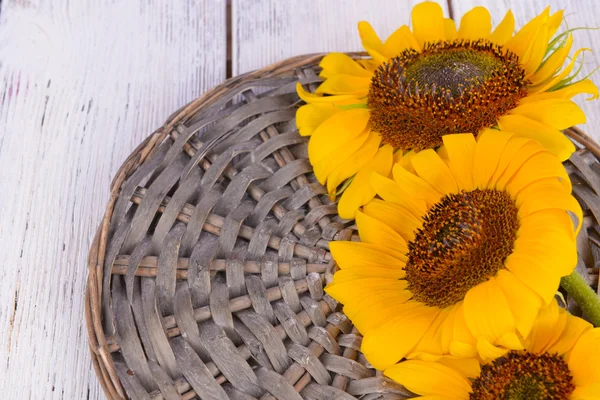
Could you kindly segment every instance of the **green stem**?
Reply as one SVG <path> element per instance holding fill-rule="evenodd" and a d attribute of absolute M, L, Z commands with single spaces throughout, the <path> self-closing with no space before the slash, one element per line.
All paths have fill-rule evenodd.
<path fill-rule="evenodd" d="M 585 314 L 596 327 L 600 327 L 600 297 L 592 289 L 583 277 L 574 270 L 570 275 L 562 278 L 561 281 L 561 285 L 580 307 Z"/>

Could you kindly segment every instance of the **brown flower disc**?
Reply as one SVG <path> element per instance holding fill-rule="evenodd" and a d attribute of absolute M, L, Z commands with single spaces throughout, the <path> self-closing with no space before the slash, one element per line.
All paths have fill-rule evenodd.
<path fill-rule="evenodd" d="M 495 400 L 499 399 L 512 400 L 568 400 L 575 387 L 568 366 L 562 357 L 549 353 L 538 354 L 527 352 L 518 352 L 512 351 L 482 367 L 480 376 L 473 381 L 472 386 L 471 400 Z"/>
<path fill-rule="evenodd" d="M 499 117 L 517 105 L 520 99 L 526 96 L 525 72 L 515 54 L 484 39 L 474 41 L 457 40 L 425 44 L 422 52 L 407 49 L 398 56 L 381 65 L 375 72 L 371 81 L 367 102 L 370 112 L 370 120 L 372 128 L 381 134 L 384 142 L 402 150 L 434 148 L 442 144 L 442 135 L 457 133 L 477 133 L 482 129 L 494 126 Z"/>
<path fill-rule="evenodd" d="M 506 259 L 512 251 L 519 224 L 516 206 L 513 199 L 506 192 L 493 189 L 477 189 L 447 195 L 434 205 L 425 216 L 423 225 L 409 244 L 408 261 L 405 268 L 408 287 L 413 294 L 414 299 L 430 306 L 443 308 L 461 301 L 469 289 L 493 277 L 503 267 Z"/>

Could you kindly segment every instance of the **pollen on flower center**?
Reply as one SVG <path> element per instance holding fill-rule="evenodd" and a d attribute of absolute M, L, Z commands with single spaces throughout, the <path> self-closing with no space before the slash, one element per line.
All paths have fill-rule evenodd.
<path fill-rule="evenodd" d="M 513 351 L 482 367 L 480 376 L 473 381 L 472 386 L 471 400 L 494 400 L 498 399 L 515 400 L 527 399 L 532 400 L 567 400 L 575 388 L 567 363 L 558 355 L 545 353 L 539 354 L 527 352 L 517 352 Z"/>
<path fill-rule="evenodd" d="M 446 134 L 470 132 L 475 133 L 496 123 L 498 118 L 517 105 L 519 100 L 527 95 L 525 73 L 515 54 L 483 39 L 475 41 L 456 40 L 427 43 L 421 53 L 411 49 L 404 51 L 398 56 L 381 65 L 375 72 L 372 78 L 367 101 L 370 111 L 370 121 L 373 129 L 381 134 L 384 142 L 398 148 L 419 150 L 436 147 L 442 144 L 442 136 Z"/>
<path fill-rule="evenodd" d="M 476 190 L 447 195 L 434 205 L 424 217 L 424 222 L 409 245 L 408 261 L 406 265 L 406 278 L 409 290 L 413 293 L 414 299 L 428 305 L 443 308 L 461 301 L 469 289 L 491 278 L 503 267 L 506 259 L 512 251 L 519 224 L 515 202 L 506 192 L 493 189 Z"/>
<path fill-rule="evenodd" d="M 502 66 L 502 61 L 489 54 L 470 49 L 456 48 L 420 57 L 411 62 L 406 64 L 405 73 L 406 80 L 412 92 L 427 89 L 429 93 L 443 95 L 449 94 L 454 98 L 459 98 L 463 91 L 475 88 L 487 80 L 494 71 L 498 71 Z"/>

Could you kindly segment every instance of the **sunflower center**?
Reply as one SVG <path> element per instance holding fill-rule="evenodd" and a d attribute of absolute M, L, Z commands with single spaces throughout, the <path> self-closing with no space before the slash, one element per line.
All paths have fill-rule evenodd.
<path fill-rule="evenodd" d="M 424 218 L 424 222 L 409 245 L 408 260 L 406 266 L 406 277 L 408 288 L 413 294 L 414 299 L 430 306 L 444 308 L 462 300 L 469 289 L 491 278 L 503 267 L 506 259 L 512 251 L 518 227 L 517 209 L 514 202 L 506 192 L 493 189 L 475 189 L 445 196 L 428 211 Z"/>
<path fill-rule="evenodd" d="M 469 88 L 477 87 L 490 77 L 492 73 L 502 67 L 501 61 L 490 54 L 469 49 L 457 48 L 435 53 L 428 56 L 416 58 L 413 62 L 407 63 L 405 67 L 405 77 L 410 89 L 415 92 L 426 89 L 431 93 L 436 93 L 442 95 L 448 93 L 454 97 L 460 97 L 463 91 Z"/>
<path fill-rule="evenodd" d="M 567 400 L 575 388 L 568 366 L 561 356 L 550 354 L 538 354 L 526 352 L 512 352 L 495 360 L 490 364 L 482 366 L 480 376 L 473 381 L 472 386 L 471 400 L 494 400 L 498 399 L 513 400 Z"/>
<path fill-rule="evenodd" d="M 442 144 L 442 135 L 469 132 L 474 133 L 496 124 L 499 117 L 518 105 L 519 100 L 526 96 L 525 70 L 519 65 L 518 56 L 484 39 L 474 41 L 455 40 L 425 44 L 422 53 L 409 49 L 380 66 L 373 75 L 367 99 L 372 127 L 382 135 L 383 141 L 397 148 L 419 150 L 436 147 Z"/>

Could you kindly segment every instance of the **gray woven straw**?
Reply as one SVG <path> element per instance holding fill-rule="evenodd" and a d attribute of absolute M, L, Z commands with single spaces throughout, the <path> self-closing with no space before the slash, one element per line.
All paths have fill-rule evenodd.
<path fill-rule="evenodd" d="M 109 204 L 90 251 L 85 313 L 94 368 L 108 398 L 161 399 L 406 399 L 412 394 L 374 370 L 360 353 L 361 337 L 335 301 L 323 292 L 335 266 L 328 251 L 328 241 L 352 239 L 352 222 L 340 219 L 324 188 L 316 181 L 307 158 L 306 139 L 299 136 L 295 124 L 295 110 L 300 102 L 294 86 L 299 81 L 312 91 L 318 83 L 318 63 L 322 55 L 308 55 L 292 59 L 231 79 L 175 113 L 131 154 L 113 180 Z M 597 291 L 600 256 L 600 148 L 579 130 L 571 129 L 566 133 L 583 146 L 566 164 L 574 183 L 574 193 L 585 209 L 585 226 L 579 238 L 579 271 Z M 569 311 L 580 314 L 576 304 L 567 298 Z"/>

